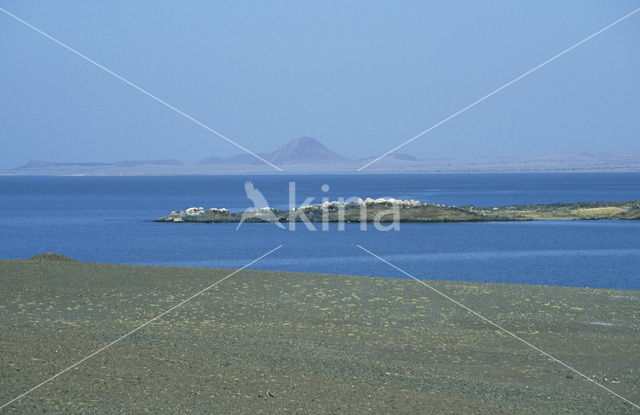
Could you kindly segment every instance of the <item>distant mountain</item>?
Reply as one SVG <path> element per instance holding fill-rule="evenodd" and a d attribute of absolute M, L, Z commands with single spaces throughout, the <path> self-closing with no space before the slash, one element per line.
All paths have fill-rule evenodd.
<path fill-rule="evenodd" d="M 330 150 L 317 140 L 310 137 L 300 137 L 289 142 L 271 153 L 266 154 L 260 153 L 258 155 L 268 161 L 277 165 L 296 164 L 306 164 L 310 165 L 325 164 L 339 164 L 353 161 Z M 204 159 L 196 164 L 202 165 L 241 164 L 251 164 L 262 163 L 261 161 L 249 154 L 242 154 L 226 158 L 215 156 Z"/>
<path fill-rule="evenodd" d="M 174 159 L 164 159 L 160 160 L 156 160 L 136 161 L 137 160 L 127 161 L 129 160 L 115 162 L 109 164 L 116 166 L 137 166 L 152 165 L 173 166 L 182 165 L 186 164 L 181 161 Z"/>
<path fill-rule="evenodd" d="M 209 157 L 199 161 L 195 164 L 202 165 L 210 165 L 233 164 L 238 164 L 242 165 L 249 164 L 264 163 L 252 155 L 247 153 L 242 154 L 238 154 L 227 158 L 216 156 Z M 266 157 L 267 155 L 263 153 L 256 153 L 261 157 Z"/>
<path fill-rule="evenodd" d="M 341 163 L 352 161 L 330 150 L 317 140 L 310 137 L 302 137 L 293 140 L 266 156 L 267 160 L 275 164 L 318 164 Z"/>
<path fill-rule="evenodd" d="M 173 166 L 184 165 L 184 163 L 178 160 L 172 159 L 167 159 L 163 160 L 155 160 L 139 161 L 131 160 L 119 161 L 111 163 L 95 162 L 56 162 L 37 160 L 32 160 L 21 166 L 15 168 L 14 170 L 31 170 L 64 168 L 79 167 L 83 168 L 102 167 L 128 167 L 154 165 L 155 166 Z"/>
<path fill-rule="evenodd" d="M 14 170 L 25 170 L 46 169 L 65 166 L 80 166 L 87 167 L 100 166 L 104 166 L 108 164 L 104 163 L 61 163 L 48 161 L 36 160 L 32 160 L 21 166 L 14 168 Z"/>
<path fill-rule="evenodd" d="M 302 137 L 291 141 L 271 153 L 258 153 L 259 156 L 290 173 L 355 173 L 361 166 L 368 165 L 360 172 L 365 173 L 491 173 L 556 172 L 640 172 L 640 151 L 636 150 L 617 153 L 576 153 L 550 154 L 527 157 L 485 157 L 461 159 L 420 159 L 410 154 L 393 153 L 373 163 L 377 156 L 354 160 L 342 156 L 330 150 L 317 140 L 309 137 Z M 243 174 L 274 174 L 274 168 L 250 154 L 239 154 L 231 157 L 213 156 L 202 160 L 196 164 L 185 164 L 177 160 L 120 161 L 111 163 L 90 162 L 74 163 L 60 163 L 48 161 L 33 160 L 22 166 L 9 170 L 0 170 L 0 175 L 117 176 L 148 176 Z"/>
<path fill-rule="evenodd" d="M 392 153 L 383 158 L 386 159 L 393 160 L 408 161 L 424 161 L 412 155 L 403 153 Z M 357 160 L 364 162 L 375 160 L 375 159 L 380 156 L 374 156 L 370 157 L 364 158 Z"/>

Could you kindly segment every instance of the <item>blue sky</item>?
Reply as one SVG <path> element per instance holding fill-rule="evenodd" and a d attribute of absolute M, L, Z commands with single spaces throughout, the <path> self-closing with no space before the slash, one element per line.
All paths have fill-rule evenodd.
<path fill-rule="evenodd" d="M 558 1 L 311 2 L 289 1 L 264 2 L 74 1 L 41 2 L 0 0 L 1 6 L 255 152 L 268 152 L 298 136 L 313 136 L 341 154 L 356 158 L 381 154 L 638 7 L 638 1 Z M 12 168 L 31 159 L 62 161 L 103 161 L 174 158 L 190 162 L 209 156 L 238 154 L 239 150 L 0 12 L 0 116 L 2 148 L 0 168 Z M 612 152 L 640 149 L 640 48 L 640 12 L 401 150 L 423 158 L 444 158 L 518 156 L 562 152 Z"/>

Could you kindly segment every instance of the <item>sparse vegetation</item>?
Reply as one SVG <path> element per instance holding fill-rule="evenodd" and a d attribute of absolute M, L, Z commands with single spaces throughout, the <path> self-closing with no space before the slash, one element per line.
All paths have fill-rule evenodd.
<path fill-rule="evenodd" d="M 77 262 L 77 261 L 73 259 L 63 255 L 56 253 L 42 253 L 30 258 L 29 259 L 29 260 L 36 261 L 43 261 L 64 262 Z"/>
<path fill-rule="evenodd" d="M 215 287 L 6 408 L 8 413 L 133 413 L 414 413 L 534 414 L 637 413 L 634 408 L 590 382 L 484 322 L 412 280 L 246 270 Z M 228 274 L 231 270 L 110 265 L 35 261 L 0 261 L 0 398 L 6 402 Z M 640 401 L 640 349 L 640 291 L 429 281 L 431 285 L 634 402 Z"/>

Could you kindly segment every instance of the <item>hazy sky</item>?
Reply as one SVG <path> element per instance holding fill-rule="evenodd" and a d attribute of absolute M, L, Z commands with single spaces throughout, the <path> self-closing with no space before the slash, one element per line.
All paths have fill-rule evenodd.
<path fill-rule="evenodd" d="M 638 7 L 638 1 L 477 1 L 247 2 L 110 1 L 106 2 L 0 0 L 1 6 L 255 152 L 268 152 L 298 136 L 313 136 L 341 154 L 356 158 L 381 154 Z M 1 135 L 0 168 L 14 167 L 32 159 L 63 161 L 103 161 L 174 158 L 190 162 L 212 155 L 230 156 L 239 150 L 0 12 L 0 115 Z M 640 148 L 640 12 L 401 150 L 425 158 L 484 156 L 514 156 L 561 152 L 613 152 Z"/>

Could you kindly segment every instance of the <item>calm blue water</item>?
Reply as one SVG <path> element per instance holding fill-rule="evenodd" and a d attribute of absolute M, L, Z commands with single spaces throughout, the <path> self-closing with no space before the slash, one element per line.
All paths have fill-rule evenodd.
<path fill-rule="evenodd" d="M 339 232 L 334 224 L 328 232 L 307 230 L 299 223 L 295 232 L 279 229 L 272 224 L 245 224 L 236 233 L 234 224 L 176 224 L 154 223 L 152 219 L 189 206 L 222 207 L 238 210 L 251 206 L 242 189 L 246 176 L 216 177 L 0 177 L 0 258 L 26 258 L 42 252 L 55 251 L 83 261 L 114 263 L 217 267 L 240 267 L 280 244 L 285 247 L 254 265 L 253 269 L 265 269 L 401 277 L 400 273 L 358 249 L 354 244 L 359 244 L 420 278 L 640 289 L 640 222 L 602 221 L 503 223 L 403 224 L 398 232 L 361 231 L 358 224 L 347 224 L 345 231 Z M 640 174 L 479 174 L 475 175 L 381 175 L 257 176 L 249 178 L 274 207 L 288 208 L 288 181 L 295 181 L 298 204 L 308 197 L 336 199 L 340 196 L 391 197 L 457 205 L 471 204 L 487 206 L 532 203 L 629 200 L 640 200 Z M 331 186 L 328 194 L 320 191 L 323 184 Z"/>

